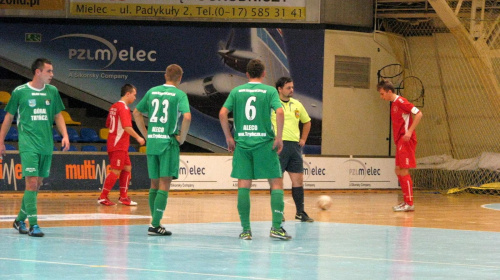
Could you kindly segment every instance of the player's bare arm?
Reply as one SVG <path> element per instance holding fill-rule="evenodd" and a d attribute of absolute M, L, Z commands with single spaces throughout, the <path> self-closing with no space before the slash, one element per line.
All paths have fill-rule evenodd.
<path fill-rule="evenodd" d="M 303 126 L 300 140 L 299 141 L 299 146 L 301 147 L 305 146 L 306 140 L 307 142 L 308 135 L 310 131 L 311 127 L 311 123 L 310 121 L 303 124 Z"/>
<path fill-rule="evenodd" d="M 229 152 L 233 152 L 235 147 L 235 142 L 233 137 L 230 131 L 228 115 L 230 111 L 226 108 L 222 107 L 219 113 L 219 118 L 226 140 L 228 146 L 228 150 Z"/>
<path fill-rule="evenodd" d="M 133 114 L 134 119 L 139 130 L 145 139 L 146 137 L 147 139 L 147 130 L 145 124 L 144 119 L 141 112 L 136 109 L 134 109 Z"/>
<path fill-rule="evenodd" d="M 62 137 L 61 144 L 62 148 L 63 146 L 63 151 L 68 151 L 70 147 L 70 143 L 65 123 L 64 118 L 60 112 L 54 116 L 54 120 L 56 124 L 56 126 Z"/>
<path fill-rule="evenodd" d="M 4 140 L 5 140 L 6 135 L 10 128 L 14 117 L 13 115 L 7 112 L 4 118 L 0 131 L 0 155 L 3 156 L 5 155 L 5 151 L 6 151 Z"/>
<path fill-rule="evenodd" d="M 145 144 L 145 140 L 138 134 L 135 131 L 132 127 L 124 127 L 124 130 L 130 135 L 134 138 L 136 139 L 136 140 L 141 146 Z"/>
<path fill-rule="evenodd" d="M 273 149 L 277 149 L 277 154 L 281 153 L 283 146 L 282 135 L 284 123 L 284 113 L 283 108 L 278 108 L 276 111 L 276 121 L 277 129 L 274 143 L 273 145 Z"/>
<path fill-rule="evenodd" d="M 191 113 L 184 113 L 183 116 L 182 124 L 181 125 L 181 129 L 179 135 L 176 136 L 176 138 L 180 145 L 182 145 L 185 141 L 186 140 L 190 125 L 191 121 Z"/>
<path fill-rule="evenodd" d="M 414 115 L 413 122 L 411 126 L 410 126 L 408 130 L 405 134 L 402 139 L 405 141 L 409 141 L 413 132 L 419 123 L 422 117 L 423 117 L 423 114 L 420 110 L 418 113 Z"/>

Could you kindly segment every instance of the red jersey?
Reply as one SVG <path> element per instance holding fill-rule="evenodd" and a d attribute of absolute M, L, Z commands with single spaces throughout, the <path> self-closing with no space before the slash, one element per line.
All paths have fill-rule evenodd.
<path fill-rule="evenodd" d="M 124 127 L 132 127 L 132 118 L 130 110 L 124 101 L 119 101 L 114 104 L 110 108 L 106 123 L 106 127 L 109 128 L 109 133 L 107 141 L 107 148 L 108 152 L 119 151 L 128 151 L 130 143 L 130 136 L 124 129 Z"/>
<path fill-rule="evenodd" d="M 391 103 L 391 117 L 394 139 L 396 145 L 401 137 L 404 136 L 413 122 L 412 114 L 417 114 L 419 111 L 417 107 L 416 107 L 405 98 L 401 96 L 397 96 L 395 100 Z M 411 138 L 416 141 L 416 133 L 417 132 L 413 131 Z"/>

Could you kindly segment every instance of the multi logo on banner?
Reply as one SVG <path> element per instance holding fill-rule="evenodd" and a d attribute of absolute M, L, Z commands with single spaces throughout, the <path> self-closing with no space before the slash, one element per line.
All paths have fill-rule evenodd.
<path fill-rule="evenodd" d="M 385 189 L 398 187 L 397 180 L 393 170 L 394 166 L 394 158 L 338 158 L 316 157 L 304 157 L 304 188 L 309 189 Z M 44 180 L 43 190 L 97 190 L 102 187 L 105 178 L 109 171 L 109 164 L 107 155 L 63 154 L 53 154 L 53 162 L 50 177 Z M 230 174 L 232 169 L 232 156 L 203 155 L 201 156 L 181 155 L 179 170 L 179 178 L 173 181 L 171 186 L 172 190 L 202 190 L 237 189 L 237 179 L 231 178 Z M 19 154 L 13 152 L 0 160 L 0 191 L 7 191 L 24 190 L 25 185 L 23 180 Z M 142 154 L 131 154 L 132 167 L 132 177 L 130 189 L 148 189 L 150 184 L 147 174 L 147 166 L 146 157 Z M 256 189 L 269 189 L 267 180 L 255 180 L 252 187 Z M 284 180 L 285 188 L 290 188 L 291 183 L 287 174 L 285 172 Z"/>

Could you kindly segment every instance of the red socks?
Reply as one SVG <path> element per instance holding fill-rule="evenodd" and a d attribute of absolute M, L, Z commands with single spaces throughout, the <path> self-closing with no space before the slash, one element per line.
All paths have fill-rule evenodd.
<path fill-rule="evenodd" d="M 122 170 L 119 179 L 120 193 L 120 197 L 125 198 L 127 197 L 128 186 L 129 186 L 131 174 L 130 172 Z"/>
<path fill-rule="evenodd" d="M 119 177 L 112 172 L 110 172 L 106 178 L 104 184 L 100 197 L 100 199 L 102 199 L 106 198 L 111 190 L 115 184 L 118 178 Z"/>
<path fill-rule="evenodd" d="M 404 198 L 405 204 L 406 202 L 409 206 L 413 205 L 413 183 L 410 175 L 409 174 L 405 176 L 398 176 L 399 181 Z"/>

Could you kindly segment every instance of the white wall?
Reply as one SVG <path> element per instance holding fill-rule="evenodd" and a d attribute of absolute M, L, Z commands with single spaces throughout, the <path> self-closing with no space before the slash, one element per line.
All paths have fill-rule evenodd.
<path fill-rule="evenodd" d="M 399 63 L 392 48 L 401 46 L 394 46 L 394 41 L 389 42 L 385 35 L 376 35 L 377 40 L 374 39 L 374 34 L 329 30 L 325 30 L 324 80 L 323 103 L 322 155 L 352 155 L 375 156 L 387 156 L 389 152 L 389 145 L 393 140 L 388 141 L 390 125 L 389 110 L 390 104 L 380 98 L 376 90 L 377 78 L 377 71 L 386 65 L 393 63 Z M 371 57 L 370 89 L 346 88 L 334 87 L 335 55 L 363 57 Z M 394 148 L 392 144 L 391 154 L 394 154 Z"/>

